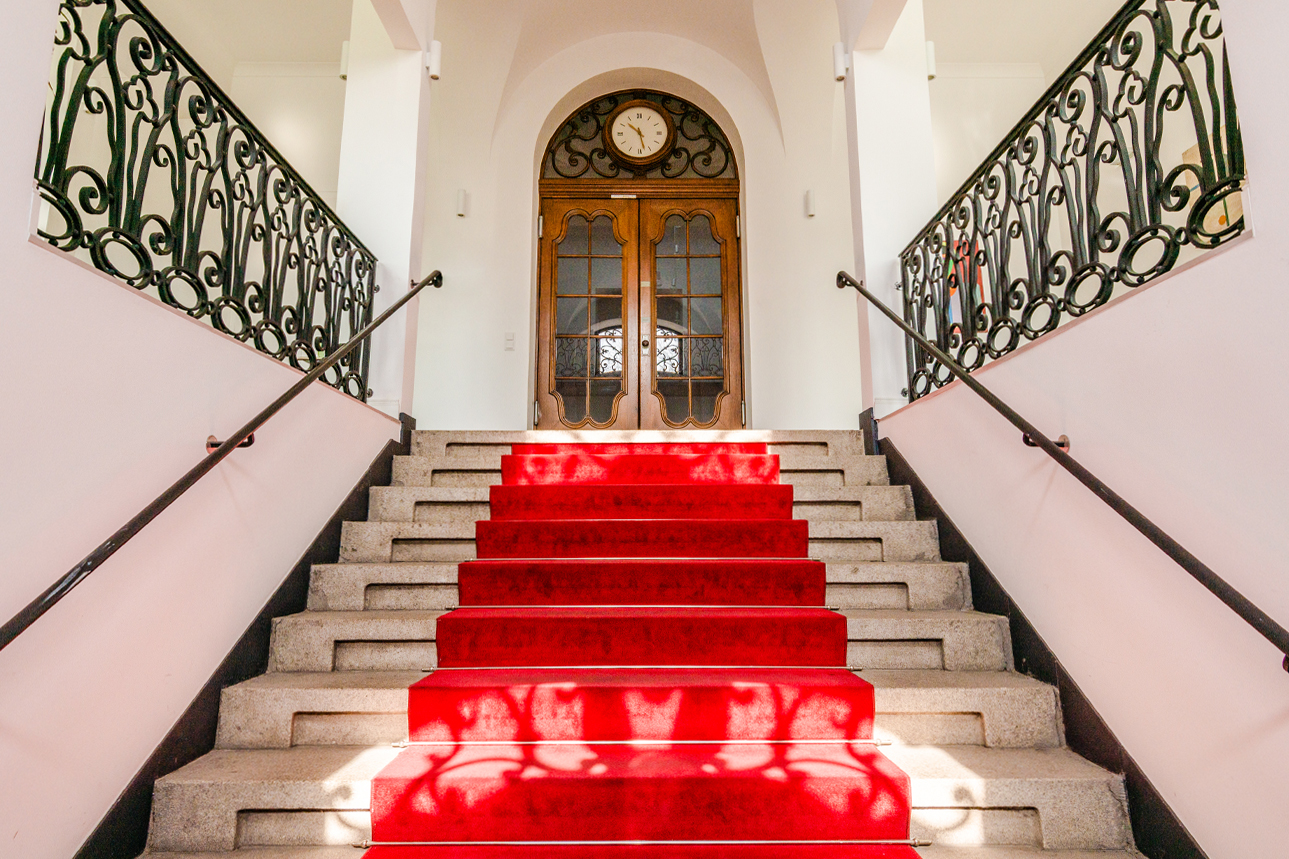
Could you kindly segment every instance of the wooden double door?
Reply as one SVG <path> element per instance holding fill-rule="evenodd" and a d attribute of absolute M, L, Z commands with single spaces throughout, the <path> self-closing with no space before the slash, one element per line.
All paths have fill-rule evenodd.
<path fill-rule="evenodd" d="M 603 429 L 736 428 L 743 426 L 741 318 L 737 208 L 736 199 L 609 198 L 605 199 L 544 199 L 540 237 L 536 425 L 543 429 Z"/>

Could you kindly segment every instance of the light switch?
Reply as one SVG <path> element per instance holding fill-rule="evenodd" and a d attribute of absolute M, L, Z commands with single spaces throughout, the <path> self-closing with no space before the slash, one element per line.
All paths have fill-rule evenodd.
<path fill-rule="evenodd" d="M 511 332 L 506 332 L 504 336 L 504 347 L 505 351 L 515 351 L 515 333 Z"/>

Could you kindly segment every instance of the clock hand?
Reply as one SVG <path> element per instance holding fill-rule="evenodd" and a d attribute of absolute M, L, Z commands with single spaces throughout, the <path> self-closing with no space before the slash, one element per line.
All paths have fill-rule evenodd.
<path fill-rule="evenodd" d="M 633 130 L 640 136 L 642 149 L 645 145 L 645 142 L 643 133 L 641 129 L 630 123 L 628 123 L 629 127 Z"/>

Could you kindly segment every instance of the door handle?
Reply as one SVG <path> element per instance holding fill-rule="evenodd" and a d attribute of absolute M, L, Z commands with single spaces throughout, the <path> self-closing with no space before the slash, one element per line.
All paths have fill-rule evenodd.
<path fill-rule="evenodd" d="M 642 341 L 642 349 L 648 349 L 650 344 L 649 340 L 646 339 Z"/>

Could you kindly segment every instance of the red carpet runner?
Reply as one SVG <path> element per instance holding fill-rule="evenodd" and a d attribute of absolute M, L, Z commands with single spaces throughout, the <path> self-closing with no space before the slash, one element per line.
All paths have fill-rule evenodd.
<path fill-rule="evenodd" d="M 909 840 L 909 778 L 872 746 L 873 689 L 846 669 L 846 619 L 824 608 L 825 564 L 807 560 L 807 522 L 792 520 L 792 487 L 779 484 L 778 461 L 762 444 L 517 445 L 503 460 L 503 485 L 491 489 L 491 520 L 477 523 L 478 560 L 460 564 L 460 608 L 439 618 L 436 633 L 439 669 L 410 688 L 409 746 L 375 778 L 372 789 L 373 846 L 368 859 L 448 859 L 630 857 L 634 859 L 841 859 L 917 859 L 910 846 L 889 843 Z"/>

